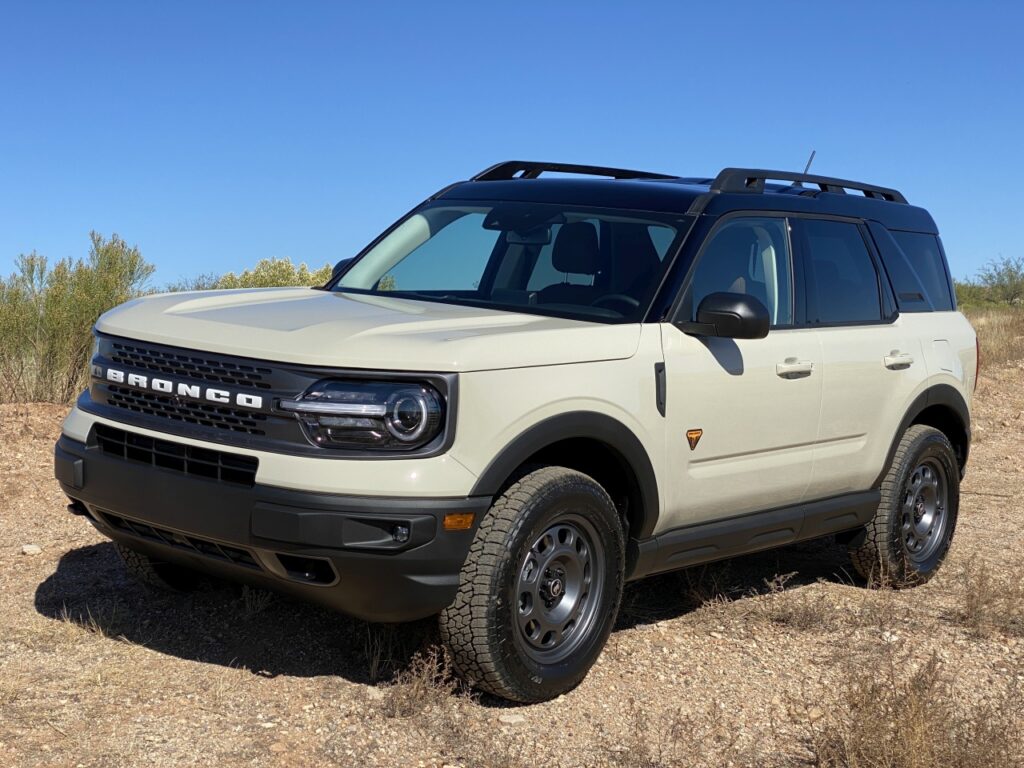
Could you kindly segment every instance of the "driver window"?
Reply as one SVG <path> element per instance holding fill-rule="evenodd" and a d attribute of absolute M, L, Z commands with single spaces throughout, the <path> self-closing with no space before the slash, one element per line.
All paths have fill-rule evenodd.
<path fill-rule="evenodd" d="M 699 256 L 684 304 L 690 320 L 694 320 L 700 301 L 712 292 L 727 292 L 747 294 L 761 301 L 768 310 L 772 326 L 793 325 L 792 270 L 787 223 L 785 218 L 770 217 L 756 218 L 732 218 L 714 232 Z"/>

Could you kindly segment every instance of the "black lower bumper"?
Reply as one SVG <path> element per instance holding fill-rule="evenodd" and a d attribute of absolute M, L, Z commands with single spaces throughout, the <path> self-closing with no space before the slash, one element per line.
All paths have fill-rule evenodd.
<path fill-rule="evenodd" d="M 110 455 L 98 445 L 84 444 L 62 436 L 55 447 L 55 474 L 66 494 L 73 500 L 72 509 L 85 514 L 102 533 L 154 557 L 312 600 L 365 620 L 387 622 L 408 621 L 433 615 L 451 603 L 458 587 L 459 575 L 478 523 L 490 503 L 490 498 L 420 499 L 345 496 L 291 490 L 257 484 L 249 486 L 190 474 L 125 456 Z M 474 513 L 472 528 L 450 532 L 442 526 L 445 514 Z"/>

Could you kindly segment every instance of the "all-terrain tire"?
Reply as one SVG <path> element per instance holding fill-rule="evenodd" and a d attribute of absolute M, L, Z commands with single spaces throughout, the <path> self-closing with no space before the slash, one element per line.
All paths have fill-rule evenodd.
<path fill-rule="evenodd" d="M 114 542 L 115 547 L 129 573 L 140 582 L 157 590 L 173 592 L 185 592 L 197 589 L 203 578 L 196 572 L 178 565 L 160 561 L 119 542 Z"/>
<path fill-rule="evenodd" d="M 514 702 L 547 701 L 572 689 L 581 682 L 601 652 L 614 624 L 621 599 L 625 558 L 623 522 L 607 492 L 589 476 L 563 467 L 544 467 L 530 472 L 511 485 L 495 502 L 480 524 L 461 574 L 456 600 L 440 616 L 440 632 L 460 676 L 476 687 Z"/>
<path fill-rule="evenodd" d="M 850 543 L 849 550 L 855 570 L 871 583 L 900 587 L 922 584 L 935 574 L 948 551 L 955 528 L 959 505 L 959 468 L 953 448 L 946 436 L 938 430 L 924 425 L 913 425 L 902 436 L 891 465 L 881 485 L 881 500 L 875 516 Z"/>

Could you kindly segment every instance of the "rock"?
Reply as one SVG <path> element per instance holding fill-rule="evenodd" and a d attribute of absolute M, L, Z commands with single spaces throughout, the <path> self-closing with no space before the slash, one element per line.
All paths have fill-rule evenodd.
<path fill-rule="evenodd" d="M 22 546 L 21 551 L 23 555 L 33 556 L 41 554 L 42 550 L 40 546 L 33 544 L 27 544 Z"/>
<path fill-rule="evenodd" d="M 377 701 L 382 700 L 385 696 L 384 690 L 378 687 L 371 687 L 366 689 L 366 694 L 367 698 Z"/>
<path fill-rule="evenodd" d="M 824 717 L 824 713 L 822 709 L 816 706 L 813 706 L 808 711 L 808 718 L 812 723 L 817 721 Z"/>
<path fill-rule="evenodd" d="M 523 715 L 512 713 L 507 713 L 499 716 L 498 718 L 499 722 L 509 725 L 518 725 L 523 723 L 527 720 Z"/>
<path fill-rule="evenodd" d="M 280 753 L 286 752 L 288 750 L 288 746 L 284 742 L 278 741 L 271 744 L 269 748 L 271 752 Z"/>
<path fill-rule="evenodd" d="M 724 639 L 724 635 L 719 632 L 713 631 L 709 633 L 711 637 L 719 640 Z"/>

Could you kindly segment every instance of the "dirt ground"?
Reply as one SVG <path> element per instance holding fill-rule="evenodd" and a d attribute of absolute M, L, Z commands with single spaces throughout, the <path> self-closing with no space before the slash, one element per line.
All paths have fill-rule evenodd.
<path fill-rule="evenodd" d="M 155 595 L 127 578 L 112 545 L 80 518 L 69 515 L 52 473 L 52 448 L 65 407 L 42 404 L 0 408 L 0 766 L 243 765 L 519 766 L 810 765 L 828 762 L 820 751 L 823 736 L 857 727 L 849 697 L 867 680 L 902 680 L 931 663 L 943 683 L 929 695 L 949 697 L 969 743 L 978 720 L 998 718 L 1019 726 L 1024 678 L 1024 633 L 1019 614 L 1024 555 L 1024 365 L 986 371 L 976 398 L 974 444 L 954 547 L 940 575 L 923 587 L 900 591 L 867 589 L 851 577 L 844 549 L 831 541 L 818 541 L 630 585 L 619 624 L 597 666 L 578 690 L 549 703 L 521 708 L 453 689 L 431 647 L 436 638 L 430 621 L 399 629 L 372 626 L 276 596 L 215 584 L 189 595 Z M 1016 589 L 1013 600 L 984 592 Z M 908 727 L 894 715 L 893 729 Z"/>

